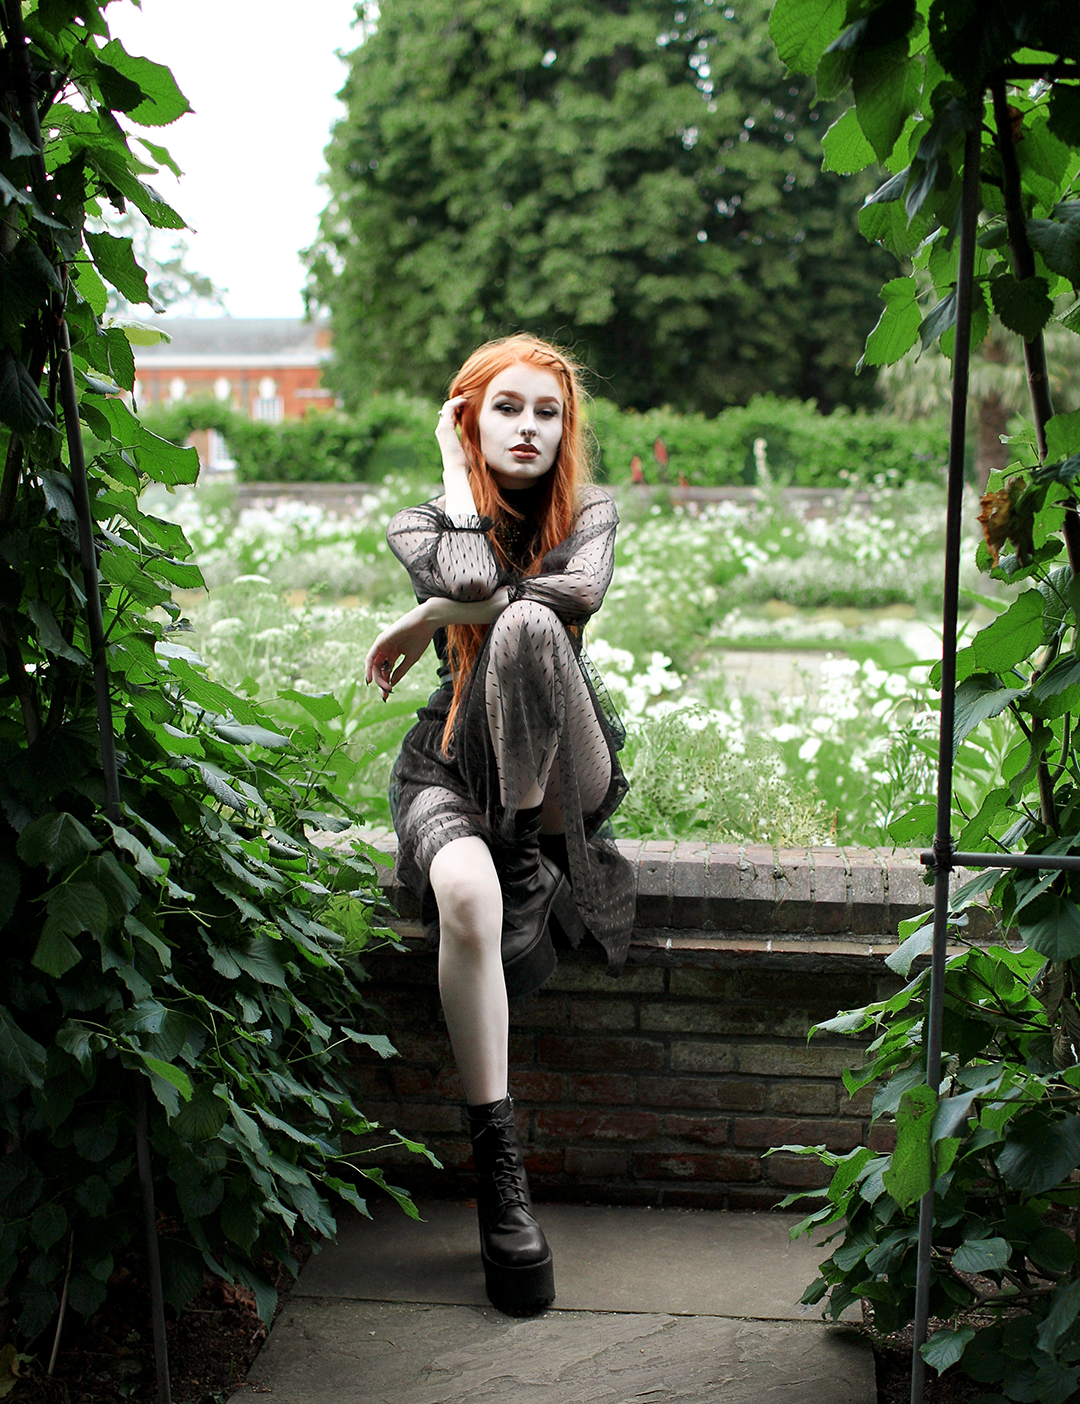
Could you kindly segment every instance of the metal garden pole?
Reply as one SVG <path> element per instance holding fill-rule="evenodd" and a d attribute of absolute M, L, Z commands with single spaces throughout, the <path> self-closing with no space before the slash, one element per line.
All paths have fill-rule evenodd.
<path fill-rule="evenodd" d="M 948 497 L 943 619 L 942 696 L 939 742 L 936 829 L 934 848 L 935 896 L 929 1008 L 924 1028 L 927 1085 L 936 1091 L 939 1087 L 950 874 L 954 865 L 951 849 L 951 805 L 953 772 L 956 654 L 962 504 L 975 242 L 979 204 L 980 125 L 976 119 L 966 136 L 956 295 L 957 299 L 948 475 Z M 925 1383 L 925 1362 L 920 1351 L 927 1338 L 934 1201 L 933 1181 L 920 1202 L 916 1291 L 910 1404 L 923 1404 Z"/>

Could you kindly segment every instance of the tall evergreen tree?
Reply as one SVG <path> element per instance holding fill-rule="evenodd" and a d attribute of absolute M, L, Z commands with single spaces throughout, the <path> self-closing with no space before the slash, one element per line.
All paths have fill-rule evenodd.
<path fill-rule="evenodd" d="M 824 405 L 864 402 L 874 394 L 870 376 L 856 382 L 852 368 L 879 310 L 876 291 L 892 266 L 856 231 L 857 182 L 820 171 L 820 142 L 829 114 L 811 109 L 813 84 L 783 74 L 767 33 L 768 0 L 563 0 L 383 0 L 352 63 L 344 94 L 347 110 L 329 145 L 331 197 L 311 259 L 310 297 L 333 311 L 339 390 L 353 402 L 371 388 L 401 387 L 437 394 L 475 344 L 487 337 L 522 328 L 569 342 L 600 376 L 599 391 L 639 409 L 662 403 L 712 412 L 763 391 L 817 398 Z"/>

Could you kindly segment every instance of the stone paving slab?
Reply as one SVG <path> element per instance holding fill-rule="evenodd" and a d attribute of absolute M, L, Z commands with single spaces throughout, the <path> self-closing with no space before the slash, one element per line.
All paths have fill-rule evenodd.
<path fill-rule="evenodd" d="M 536 1318 L 515 1321 L 492 1308 L 484 1297 L 473 1205 L 435 1201 L 421 1206 L 424 1222 L 409 1221 L 389 1202 L 374 1205 L 375 1220 L 342 1217 L 338 1241 L 310 1260 L 242 1388 L 229 1404 L 265 1394 L 282 1404 L 639 1404 L 875 1404 L 874 1360 L 866 1341 L 847 1327 L 825 1327 L 816 1308 L 800 1307 L 797 1300 L 823 1254 L 819 1247 L 787 1239 L 794 1215 L 543 1205 L 539 1212 L 555 1254 L 557 1304 Z"/>
<path fill-rule="evenodd" d="M 820 1307 L 801 1306 L 797 1300 L 827 1253 L 804 1238 L 792 1243 L 787 1232 L 801 1215 L 567 1205 L 542 1205 L 537 1210 L 554 1255 L 558 1311 L 652 1312 L 658 1314 L 819 1321 Z M 293 1296 L 486 1306 L 475 1207 L 466 1203 L 430 1201 L 421 1206 L 423 1222 L 410 1221 L 391 1203 L 373 1204 L 374 1222 L 356 1216 L 339 1219 L 338 1241 L 309 1260 Z"/>
<path fill-rule="evenodd" d="M 864 1342 L 843 1328 L 831 1329 L 807 1322 L 757 1322 L 648 1313 L 608 1314 L 552 1311 L 526 1321 L 509 1319 L 490 1308 L 335 1300 L 292 1297 L 249 1375 L 249 1385 L 234 1395 L 231 1404 L 245 1404 L 255 1393 L 271 1395 L 274 1404 L 638 1404 L 874 1404 L 873 1360 Z"/>

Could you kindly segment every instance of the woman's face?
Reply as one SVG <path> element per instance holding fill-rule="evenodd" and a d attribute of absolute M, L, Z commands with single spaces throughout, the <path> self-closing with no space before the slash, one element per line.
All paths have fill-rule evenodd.
<path fill-rule="evenodd" d="M 559 381 L 553 373 L 526 363 L 515 363 L 495 376 L 488 385 L 478 417 L 481 452 L 492 475 L 502 490 L 513 491 L 529 487 L 549 472 L 554 465 L 561 440 L 564 404 Z"/>

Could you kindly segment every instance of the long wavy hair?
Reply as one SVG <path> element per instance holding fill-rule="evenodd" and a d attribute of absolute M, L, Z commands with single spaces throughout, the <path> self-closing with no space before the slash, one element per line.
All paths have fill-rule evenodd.
<path fill-rule="evenodd" d="M 479 515 L 493 519 L 492 545 L 501 566 L 530 575 L 538 573 L 546 554 L 567 538 L 578 507 L 581 490 L 592 479 L 583 420 L 584 393 L 579 365 L 560 349 L 532 335 L 520 333 L 483 344 L 467 359 L 449 389 L 449 397 L 466 396 L 459 423 L 473 498 Z M 524 564 L 508 555 L 506 527 L 525 518 L 513 502 L 516 492 L 503 493 L 486 465 L 480 446 L 479 414 L 492 379 L 519 362 L 550 372 L 558 381 L 563 399 L 562 435 L 553 468 L 540 480 L 541 493 L 536 514 L 537 533 L 531 558 Z M 454 727 L 467 680 L 482 647 L 488 626 L 452 625 L 447 628 L 449 660 L 453 678 L 453 697 L 443 734 L 443 751 L 450 754 Z"/>

